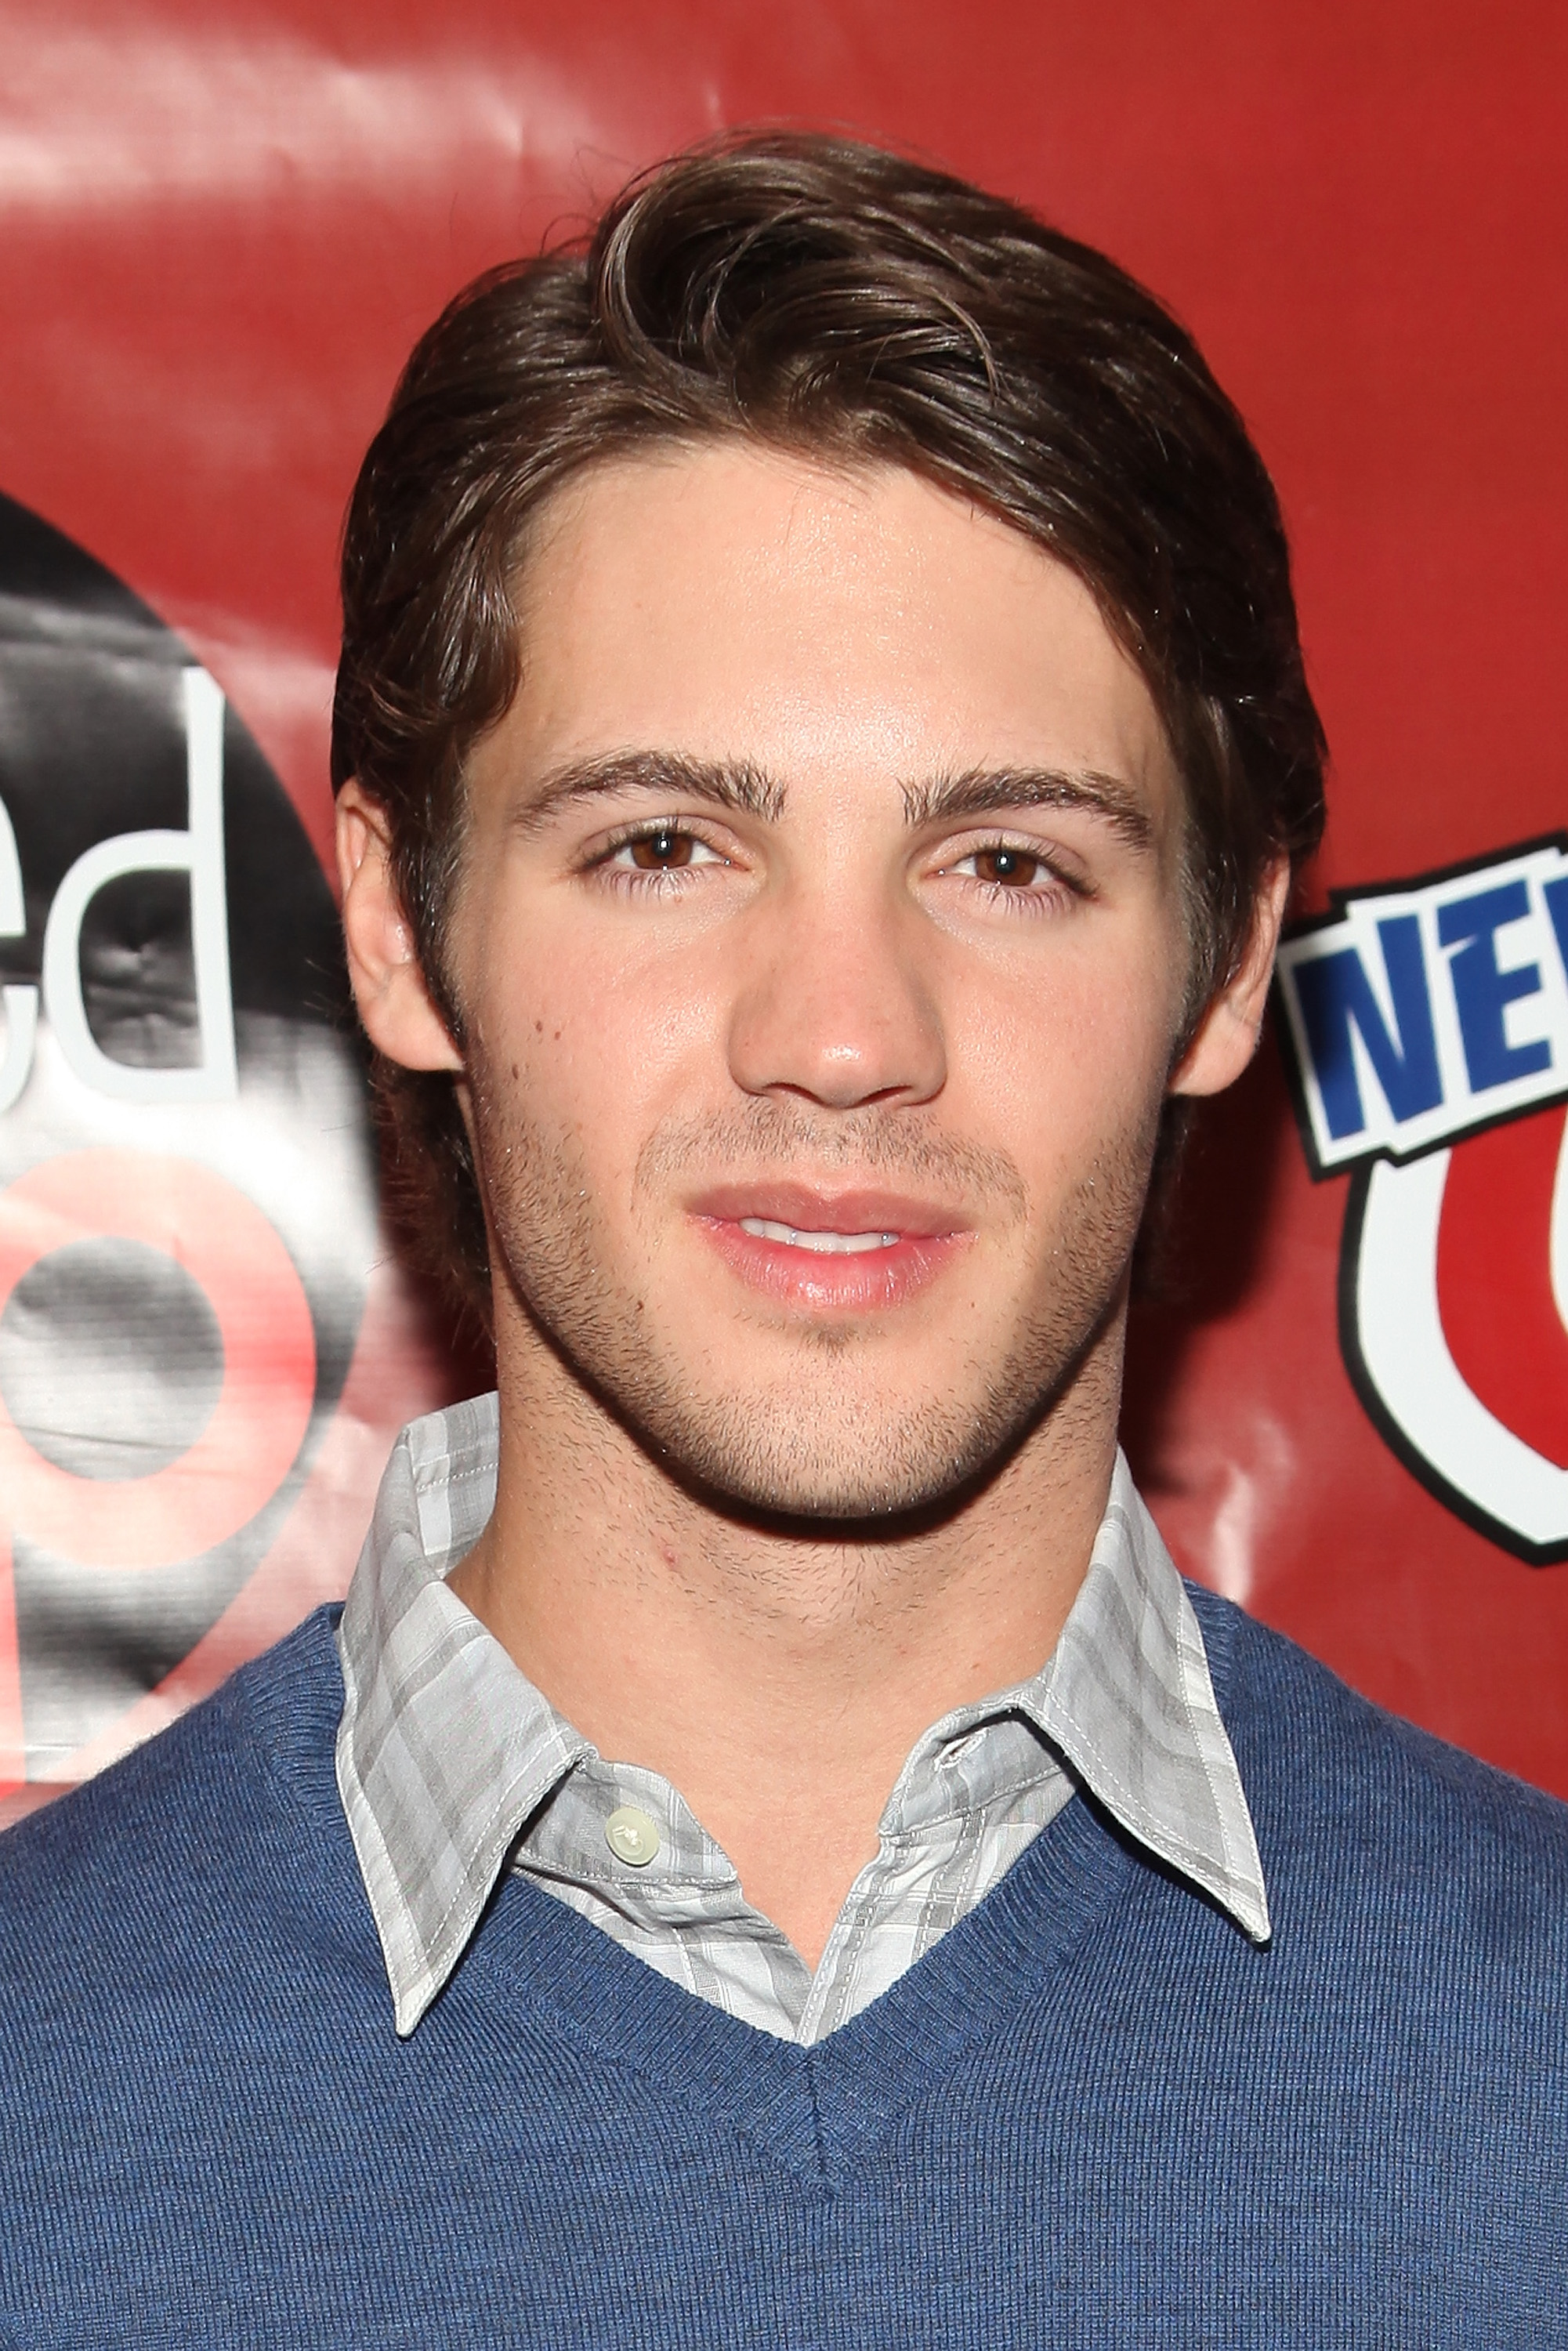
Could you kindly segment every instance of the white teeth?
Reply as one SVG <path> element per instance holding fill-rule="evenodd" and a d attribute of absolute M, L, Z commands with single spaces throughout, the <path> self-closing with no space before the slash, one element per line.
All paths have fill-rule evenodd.
<path fill-rule="evenodd" d="M 894 1246 L 900 1237 L 896 1234 L 877 1232 L 855 1234 L 819 1231 L 802 1231 L 775 1221 L 758 1217 L 742 1217 L 739 1228 L 751 1236 L 823 1254 L 855 1254 Z"/>

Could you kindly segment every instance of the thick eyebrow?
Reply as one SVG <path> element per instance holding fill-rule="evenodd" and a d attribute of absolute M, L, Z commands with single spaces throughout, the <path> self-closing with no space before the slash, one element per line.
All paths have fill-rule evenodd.
<path fill-rule="evenodd" d="M 1147 847 L 1154 836 L 1153 819 L 1134 788 L 1123 779 L 1093 770 L 1061 771 L 1049 769 L 979 768 L 903 788 L 906 821 L 914 828 L 994 816 L 1017 808 L 1084 809 L 1103 818 L 1134 847 Z"/>
<path fill-rule="evenodd" d="M 510 820 L 515 831 L 537 831 L 565 806 L 604 799 L 634 796 L 667 803 L 695 800 L 776 823 L 784 811 L 784 789 L 748 761 L 706 761 L 674 753 L 638 750 L 606 754 L 594 758 L 568 762 L 550 772 Z"/>
<path fill-rule="evenodd" d="M 636 797 L 666 804 L 695 800 L 776 824 L 785 812 L 786 789 L 748 760 L 702 760 L 672 751 L 628 750 L 566 763 L 549 772 L 511 819 L 514 830 L 527 833 L 539 830 L 565 807 L 601 799 Z M 1134 846 L 1145 847 L 1154 836 L 1152 819 L 1134 789 L 1121 778 L 1092 770 L 977 768 L 902 788 L 905 819 L 911 828 L 971 820 L 1020 808 L 1085 809 L 1103 818 Z"/>

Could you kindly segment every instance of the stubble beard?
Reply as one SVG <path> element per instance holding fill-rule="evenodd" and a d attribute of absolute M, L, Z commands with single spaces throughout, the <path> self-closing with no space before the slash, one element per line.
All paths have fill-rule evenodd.
<path fill-rule="evenodd" d="M 851 1352 L 879 1342 L 851 1322 L 802 1328 L 787 1371 L 738 1389 L 677 1352 L 633 1287 L 621 1278 L 584 1156 L 572 1139 L 526 1116 L 523 1087 L 494 1088 L 484 1055 L 470 1049 L 469 1075 L 476 1161 L 490 1230 L 495 1278 L 580 1390 L 669 1474 L 733 1509 L 770 1518 L 855 1522 L 928 1513 L 982 1482 L 1068 1391 L 1122 1298 L 1152 1163 L 1154 1127 L 1102 1154 L 1074 1187 L 1026 1279 L 1019 1311 L 987 1361 L 972 1353 L 946 1392 L 897 1393 L 891 1384 L 834 1376 Z M 802 1107 L 760 1100 L 732 1114 L 664 1125 L 641 1154 L 633 1190 L 640 1198 L 665 1197 L 676 1173 L 844 1169 L 1011 1213 L 1021 1251 L 1026 1190 L 1010 1159 L 905 1123 L 907 1113 L 837 1113 L 830 1124 Z"/>

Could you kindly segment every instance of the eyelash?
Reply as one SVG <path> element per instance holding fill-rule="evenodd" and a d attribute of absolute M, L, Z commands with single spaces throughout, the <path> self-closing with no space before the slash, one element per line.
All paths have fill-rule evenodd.
<path fill-rule="evenodd" d="M 1044 879 L 1042 886 L 983 880 L 979 875 L 960 876 L 980 892 L 986 902 L 1014 915 L 1034 917 L 1092 894 L 1089 887 L 1052 866 L 1039 848 L 1001 837 L 971 845 L 940 870 L 951 873 L 970 861 L 1009 855 L 1035 865 Z M 664 892 L 678 886 L 695 861 L 689 858 L 684 865 L 642 868 L 617 865 L 614 861 L 626 850 L 662 839 L 686 842 L 707 853 L 700 862 L 728 865 L 734 861 L 686 820 L 669 818 L 628 826 L 595 852 L 583 870 L 602 876 L 610 886 L 628 893 Z"/>
<path fill-rule="evenodd" d="M 691 842 L 695 848 L 707 852 L 716 865 L 732 862 L 726 854 L 687 822 L 671 818 L 630 826 L 613 837 L 587 861 L 584 871 L 601 876 L 612 887 L 630 892 L 662 891 L 679 884 L 681 874 L 691 870 L 691 860 L 685 865 L 639 869 L 632 866 L 617 866 L 614 862 L 621 852 L 642 842 L 665 838 Z"/>
<path fill-rule="evenodd" d="M 1083 899 L 1091 894 L 1089 888 L 1051 864 L 1041 849 L 1001 837 L 975 844 L 964 850 L 945 870 L 953 871 L 972 860 L 1009 855 L 1035 865 L 1039 886 L 983 880 L 979 875 L 965 876 L 990 904 L 1004 907 L 1008 913 L 1031 918 L 1060 909 L 1063 903 Z"/>

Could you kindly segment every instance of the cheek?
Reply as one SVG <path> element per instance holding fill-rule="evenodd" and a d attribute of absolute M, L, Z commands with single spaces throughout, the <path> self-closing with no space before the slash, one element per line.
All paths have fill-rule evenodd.
<path fill-rule="evenodd" d="M 723 1030 L 716 976 L 699 967 L 700 959 L 627 951 L 624 942 L 585 938 L 580 928 L 557 939 L 538 923 L 528 954 L 490 958 L 490 978 L 478 988 L 473 1023 L 492 1081 L 510 1090 L 519 1119 L 566 1139 L 588 1166 L 602 1198 L 623 1193 L 646 1135 L 670 1112 L 696 1108 L 713 1090 L 716 1050 Z"/>
<path fill-rule="evenodd" d="M 951 1036 L 950 1066 L 971 1113 L 998 1121 L 1018 1155 L 1038 1169 L 1062 1162 L 1071 1172 L 1122 1140 L 1127 1148 L 1140 1148 L 1163 1101 L 1175 1024 L 1168 965 L 1152 955 L 1120 958 L 1067 955 L 1040 961 L 1038 970 L 965 991 L 962 1014 Z"/>

